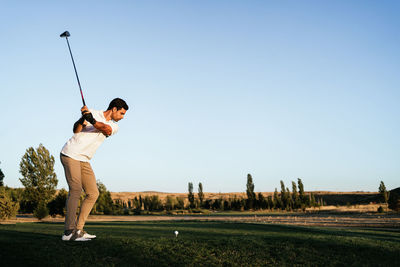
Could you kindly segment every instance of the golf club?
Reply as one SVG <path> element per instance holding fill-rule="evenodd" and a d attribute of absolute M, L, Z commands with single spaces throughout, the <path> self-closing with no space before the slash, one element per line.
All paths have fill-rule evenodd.
<path fill-rule="evenodd" d="M 74 61 L 70 46 L 68 39 L 69 36 L 70 38 L 70 34 L 67 30 L 60 35 L 61 38 L 65 37 L 67 42 L 70 54 L 72 61 L 76 76 L 80 90 L 81 95 L 82 99 L 83 105 L 86 106 L 84 98 L 82 91 L 81 86 L 78 75 Z"/>

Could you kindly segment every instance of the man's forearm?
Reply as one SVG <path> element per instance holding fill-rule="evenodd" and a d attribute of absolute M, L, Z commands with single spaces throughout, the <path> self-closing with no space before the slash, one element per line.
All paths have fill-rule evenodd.
<path fill-rule="evenodd" d="M 96 121 L 96 122 L 93 126 L 104 134 L 104 135 L 109 136 L 112 134 L 112 128 L 108 125 L 98 121 Z"/>
<path fill-rule="evenodd" d="M 83 117 L 82 116 L 79 120 L 74 123 L 73 130 L 74 133 L 78 133 L 82 131 L 82 130 L 86 125 L 84 123 L 85 121 Z"/>

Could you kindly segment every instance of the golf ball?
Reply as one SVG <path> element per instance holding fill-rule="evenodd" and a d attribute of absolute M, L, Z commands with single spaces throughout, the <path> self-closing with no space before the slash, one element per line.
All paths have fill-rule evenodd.
<path fill-rule="evenodd" d="M 179 233 L 178 231 L 177 231 L 174 232 L 177 237 Z"/>

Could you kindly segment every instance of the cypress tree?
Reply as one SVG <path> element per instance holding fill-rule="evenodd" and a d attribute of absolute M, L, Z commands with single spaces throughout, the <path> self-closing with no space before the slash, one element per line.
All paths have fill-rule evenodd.
<path fill-rule="evenodd" d="M 301 208 L 304 210 L 307 205 L 307 201 L 306 196 L 304 191 L 304 187 L 301 179 L 299 178 L 298 177 L 298 181 L 299 195 Z"/>
<path fill-rule="evenodd" d="M 188 194 L 189 208 L 192 209 L 195 207 L 194 202 L 195 198 L 193 192 L 193 183 L 189 182 L 188 185 Z"/>
<path fill-rule="evenodd" d="M 253 209 L 255 204 L 256 196 L 254 190 L 254 185 L 253 180 L 251 174 L 248 174 L 247 177 L 246 191 L 247 197 L 247 208 L 249 209 Z"/>
<path fill-rule="evenodd" d="M 281 208 L 282 210 L 287 208 L 288 202 L 287 196 L 284 183 L 281 179 L 280 183 L 281 185 L 281 201 L 282 205 Z"/>
<path fill-rule="evenodd" d="M 273 202 L 274 200 L 274 205 L 273 205 L 275 209 L 280 209 L 282 207 L 281 202 L 281 200 L 278 193 L 277 188 L 275 188 Z"/>
<path fill-rule="evenodd" d="M 200 207 L 203 207 L 203 204 L 204 196 L 202 183 L 200 181 L 198 188 L 198 196 L 200 203 Z"/>
<path fill-rule="evenodd" d="M 273 201 L 272 196 L 268 196 L 267 198 L 268 208 L 269 209 L 271 210 L 275 208 L 274 206 L 274 202 Z"/>
<path fill-rule="evenodd" d="M 291 211 L 293 208 L 293 202 L 291 196 L 291 194 L 289 188 L 286 188 L 286 198 L 287 202 L 286 206 L 286 210 Z"/>
<path fill-rule="evenodd" d="M 299 197 L 297 190 L 297 186 L 295 182 L 293 180 L 292 182 L 292 194 L 293 204 L 293 208 L 296 209 L 300 208 L 300 204 Z"/>

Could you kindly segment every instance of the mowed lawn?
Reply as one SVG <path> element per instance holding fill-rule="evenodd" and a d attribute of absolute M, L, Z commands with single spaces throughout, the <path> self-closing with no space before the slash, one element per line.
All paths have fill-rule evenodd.
<path fill-rule="evenodd" d="M 0 266 L 7 266 L 264 266 L 268 265 L 283 266 L 305 265 L 324 266 L 400 266 L 400 229 L 324 228 L 317 228 L 280 225 L 225 222 L 175 221 L 163 221 L 161 222 L 109 222 L 89 223 L 85 226 L 87 231 L 98 236 L 97 239 L 87 242 L 64 242 L 60 239 L 63 229 L 63 223 L 21 223 L 14 225 L 0 225 Z M 175 230 L 179 231 L 178 238 L 174 234 Z"/>

